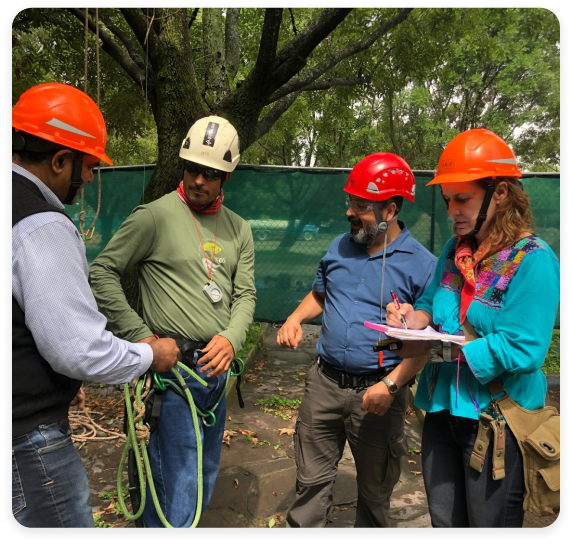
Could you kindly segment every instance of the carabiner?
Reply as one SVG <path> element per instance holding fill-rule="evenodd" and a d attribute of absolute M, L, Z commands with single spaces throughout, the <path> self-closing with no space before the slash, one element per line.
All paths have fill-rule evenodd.
<path fill-rule="evenodd" d="M 166 390 L 166 386 L 164 382 L 162 377 L 156 372 L 153 372 L 153 380 L 155 384 L 159 390 L 164 391 Z"/>
<path fill-rule="evenodd" d="M 238 357 L 237 357 L 233 359 L 230 374 L 232 376 L 237 376 L 242 374 L 244 370 L 245 366 L 245 365 L 242 359 Z M 238 372 L 235 370 L 235 366 L 239 368 Z"/>
<path fill-rule="evenodd" d="M 205 410 L 204 414 L 202 417 L 203 424 L 208 428 L 213 428 L 216 423 L 216 417 L 214 413 L 210 410 Z M 212 422 L 208 423 L 207 420 L 208 417 L 212 418 Z"/>

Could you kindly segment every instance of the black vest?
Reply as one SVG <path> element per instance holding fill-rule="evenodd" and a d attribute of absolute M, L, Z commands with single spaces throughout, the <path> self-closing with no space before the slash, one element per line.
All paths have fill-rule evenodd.
<path fill-rule="evenodd" d="M 41 424 L 50 424 L 67 417 L 69 404 L 78 392 L 81 382 L 55 372 L 39 352 L 32 334 L 25 324 L 25 314 L 13 296 L 12 328 L 12 436 L 16 437 L 28 433 Z M 26 217 L 38 213 L 53 211 L 67 215 L 63 211 L 48 203 L 37 186 L 25 177 L 13 172 L 12 195 L 12 216 L 13 226 Z"/>

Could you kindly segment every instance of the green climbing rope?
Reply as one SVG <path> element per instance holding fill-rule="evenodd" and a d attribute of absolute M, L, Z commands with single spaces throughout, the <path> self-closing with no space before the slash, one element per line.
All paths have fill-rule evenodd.
<path fill-rule="evenodd" d="M 124 384 L 124 395 L 128 424 L 128 433 L 125 447 L 120 460 L 117 479 L 118 497 L 121 509 L 126 518 L 131 521 L 137 520 L 142 514 L 145 506 L 146 496 L 146 488 L 143 467 L 147 476 L 154 505 L 159 518 L 165 527 L 169 528 L 173 527 L 165 517 L 159 503 L 155 488 L 146 445 L 146 438 L 151 430 L 147 427 L 136 423 L 132 408 L 128 384 Z M 213 427 L 216 422 L 215 412 L 227 390 L 228 380 L 214 406 L 204 412 L 198 409 L 182 376 L 176 367 L 172 371 L 178 383 L 173 380 L 164 378 L 157 373 L 153 372 L 153 383 L 147 395 L 148 399 L 156 389 L 162 391 L 170 387 L 180 395 L 186 398 L 191 411 L 197 444 L 197 501 L 194 519 L 190 527 L 194 528 L 198 523 L 202 509 L 203 488 L 202 475 L 202 441 L 199 424 L 199 415 L 206 427 Z M 123 487 L 122 474 L 130 449 L 134 450 L 140 488 L 141 500 L 137 513 L 130 513 L 123 497 Z M 142 399 L 142 391 L 146 380 L 142 376 L 136 384 L 134 395 L 135 399 L 134 403 L 138 412 L 137 420 L 142 419 L 145 412 L 145 404 Z M 229 375 L 238 377 L 244 370 L 244 362 L 239 358 L 235 358 L 231 364 Z M 205 387 L 209 387 L 206 381 L 192 370 L 179 361 L 177 365 Z M 137 435 L 138 427 L 140 434 L 139 441 Z"/>

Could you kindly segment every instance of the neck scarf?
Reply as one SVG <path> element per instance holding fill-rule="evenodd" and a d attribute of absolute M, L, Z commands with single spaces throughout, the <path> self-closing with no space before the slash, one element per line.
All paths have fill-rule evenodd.
<path fill-rule="evenodd" d="M 465 281 L 464 282 L 461 294 L 460 311 L 460 324 L 464 323 L 468 309 L 475 296 L 476 288 L 476 270 L 478 263 L 482 261 L 497 251 L 497 248 L 493 248 L 488 237 L 481 243 L 477 249 L 473 253 L 474 243 L 474 239 L 472 235 L 467 236 L 456 236 L 455 265 L 460 271 Z"/>
<path fill-rule="evenodd" d="M 217 213 L 221 207 L 224 199 L 224 194 L 222 188 L 220 193 L 213 202 L 203 207 L 193 204 L 185 193 L 183 185 L 183 181 L 181 181 L 177 189 L 178 196 L 191 210 L 208 215 Z"/>

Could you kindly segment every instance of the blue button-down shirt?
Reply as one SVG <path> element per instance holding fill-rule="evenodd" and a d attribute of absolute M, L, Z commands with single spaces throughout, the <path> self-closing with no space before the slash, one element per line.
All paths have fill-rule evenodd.
<path fill-rule="evenodd" d="M 394 291 L 400 302 L 414 304 L 431 280 L 437 259 L 423 246 L 413 238 L 403 223 L 399 222 L 402 232 L 386 249 L 386 257 L 382 316 L 380 316 L 380 297 L 383 250 L 370 257 L 366 246 L 355 242 L 349 233 L 336 238 L 319 264 L 313 288 L 316 292 L 326 292 L 320 337 L 317 347 L 318 354 L 338 370 L 354 374 L 370 374 L 379 370 L 378 354 L 372 349 L 381 334 L 364 326 L 365 321 L 380 323 L 380 317 L 385 324 L 385 305 L 392 301 L 390 290 Z M 388 351 L 383 351 L 383 367 L 396 366 L 402 359 Z"/>
<path fill-rule="evenodd" d="M 88 268 L 83 241 L 73 223 L 59 212 L 42 212 L 25 218 L 12 227 L 12 294 L 25 314 L 26 324 L 33 336 L 40 353 L 56 372 L 76 379 L 115 384 L 125 383 L 145 372 L 151 364 L 153 355 L 150 345 L 129 343 L 113 336 L 110 332 L 105 330 L 107 319 L 99 312 L 88 283 Z M 47 202 L 64 211 L 64 207 L 52 191 L 33 174 L 13 163 L 13 171 L 29 179 L 39 188 Z"/>

